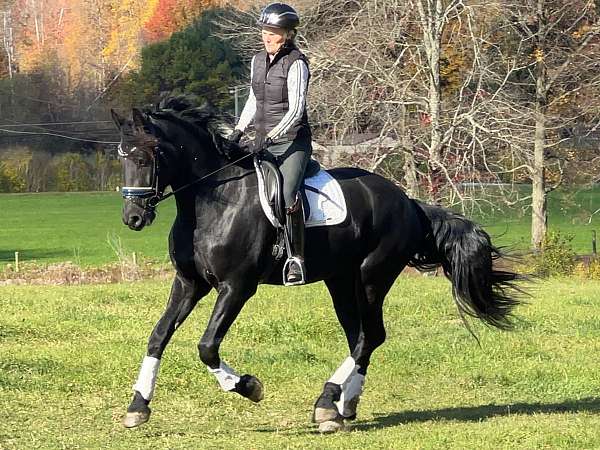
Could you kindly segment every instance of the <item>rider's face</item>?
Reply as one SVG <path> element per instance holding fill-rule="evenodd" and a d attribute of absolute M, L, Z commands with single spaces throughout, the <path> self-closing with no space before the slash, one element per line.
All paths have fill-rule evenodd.
<path fill-rule="evenodd" d="M 266 50 L 269 55 L 275 55 L 281 48 L 284 44 L 286 40 L 286 32 L 284 29 L 275 27 L 263 27 L 262 32 L 262 40 Z"/>

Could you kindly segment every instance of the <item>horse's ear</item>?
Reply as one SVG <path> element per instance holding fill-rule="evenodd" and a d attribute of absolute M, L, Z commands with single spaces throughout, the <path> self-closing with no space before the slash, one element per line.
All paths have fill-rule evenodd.
<path fill-rule="evenodd" d="M 132 112 L 133 116 L 133 121 L 135 126 L 140 128 L 144 128 L 148 130 L 152 129 L 150 120 L 149 119 L 147 115 L 140 110 L 136 108 L 133 108 Z"/>
<path fill-rule="evenodd" d="M 113 120 L 119 130 L 121 130 L 122 127 L 126 120 L 126 119 L 118 114 L 115 110 L 111 108 L 110 112 Z"/>

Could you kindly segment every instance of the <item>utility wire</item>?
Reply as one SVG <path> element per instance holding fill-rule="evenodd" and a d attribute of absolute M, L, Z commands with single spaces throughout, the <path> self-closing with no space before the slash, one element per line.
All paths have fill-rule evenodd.
<path fill-rule="evenodd" d="M 112 123 L 112 121 L 109 120 L 105 121 L 91 121 L 69 122 L 35 123 L 27 123 L 5 124 L 0 124 L 0 127 L 16 127 L 39 126 L 43 126 L 66 125 L 88 124 L 107 123 Z"/>
<path fill-rule="evenodd" d="M 4 128 L 0 128 L 0 132 L 1 131 L 8 133 L 18 134 L 25 135 L 40 135 L 59 137 L 76 141 L 104 144 L 118 145 L 121 142 L 107 141 L 101 141 L 89 139 L 83 139 L 59 134 L 55 133 L 43 132 L 29 132 L 23 131 L 9 130 Z"/>

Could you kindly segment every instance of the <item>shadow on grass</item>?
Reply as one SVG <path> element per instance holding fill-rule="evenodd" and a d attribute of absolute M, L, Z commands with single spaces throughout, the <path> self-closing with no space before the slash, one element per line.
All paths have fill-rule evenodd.
<path fill-rule="evenodd" d="M 433 421 L 444 421 L 477 422 L 496 417 L 508 417 L 514 415 L 526 415 L 564 413 L 577 413 L 581 412 L 600 413 L 600 398 L 592 397 L 579 400 L 567 400 L 555 403 L 521 403 L 498 405 L 469 406 L 419 411 L 406 411 L 377 416 L 373 420 L 367 421 L 350 422 L 348 430 L 365 431 L 394 427 L 405 424 Z M 319 434 L 315 425 L 306 427 L 296 428 L 287 427 L 282 429 L 267 427 L 252 430 L 265 433 L 276 432 L 281 432 L 294 435 L 313 434 Z"/>
<path fill-rule="evenodd" d="M 19 249 L 19 256 L 21 261 L 42 260 L 50 258 L 64 257 L 73 258 L 73 252 L 66 249 L 54 248 L 56 249 Z M 15 250 L 6 250 L 0 249 L 0 263 L 9 263 L 14 262 L 15 254 Z"/>
<path fill-rule="evenodd" d="M 446 408 L 436 410 L 414 411 L 407 411 L 378 416 L 371 421 L 354 423 L 353 429 L 363 431 L 391 427 L 402 424 L 440 420 L 461 421 L 465 422 L 486 420 L 495 417 L 507 417 L 513 415 L 523 415 L 544 414 L 589 412 L 596 413 L 600 412 L 600 398 L 592 397 L 579 400 L 567 400 L 555 403 L 521 403 L 498 405 L 487 405 L 467 407 Z"/>

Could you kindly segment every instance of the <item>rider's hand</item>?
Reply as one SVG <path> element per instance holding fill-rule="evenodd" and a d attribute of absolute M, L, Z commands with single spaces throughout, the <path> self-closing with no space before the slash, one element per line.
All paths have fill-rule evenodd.
<path fill-rule="evenodd" d="M 256 139 L 249 144 L 248 149 L 251 153 L 257 154 L 264 150 L 266 150 L 268 146 L 272 145 L 272 141 L 270 137 L 265 139 Z"/>
<path fill-rule="evenodd" d="M 231 142 L 237 144 L 239 144 L 240 141 L 242 136 L 243 136 L 243 131 L 239 130 L 240 129 L 236 129 L 226 138 Z"/>
<path fill-rule="evenodd" d="M 256 141 L 258 140 L 253 140 L 255 141 L 250 142 L 248 146 L 248 150 L 252 153 L 256 154 L 260 153 L 263 149 L 264 148 L 262 140 Z"/>

